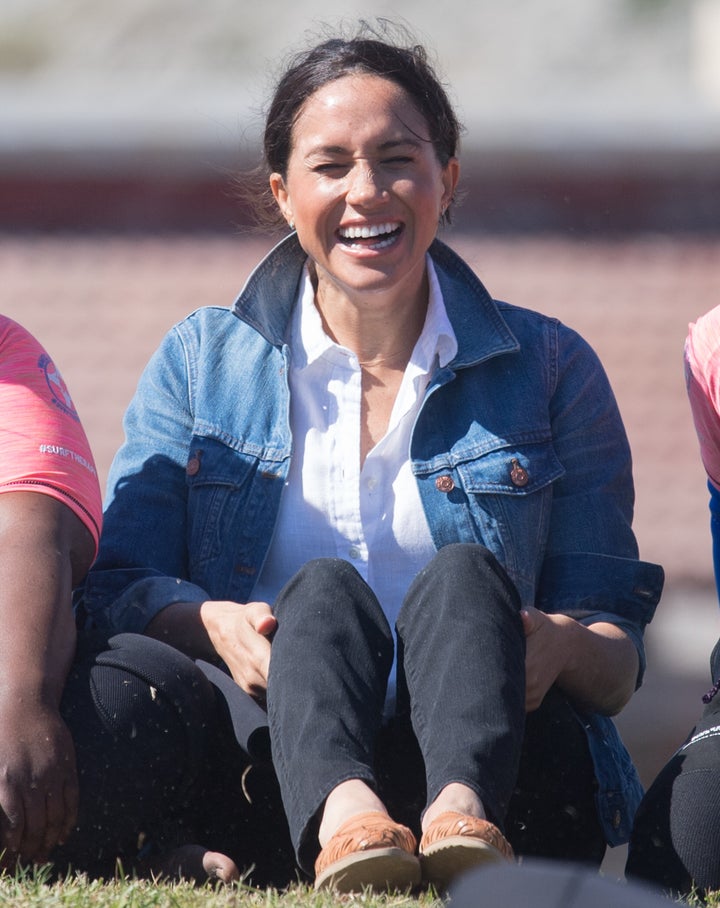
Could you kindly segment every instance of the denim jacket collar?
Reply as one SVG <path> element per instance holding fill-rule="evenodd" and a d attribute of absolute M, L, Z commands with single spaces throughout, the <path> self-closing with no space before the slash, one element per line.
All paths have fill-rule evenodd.
<path fill-rule="evenodd" d="M 452 370 L 474 365 L 498 355 L 518 351 L 520 346 L 487 290 L 472 271 L 455 252 L 439 240 L 435 240 L 429 250 L 436 270 L 448 316 L 458 338 L 458 353 L 448 366 Z M 274 346 L 279 347 L 283 345 L 290 316 L 307 256 L 294 233 L 276 245 L 252 272 L 233 306 L 233 313 L 254 328 Z M 473 330 L 465 330 L 466 324 L 471 324 Z"/>

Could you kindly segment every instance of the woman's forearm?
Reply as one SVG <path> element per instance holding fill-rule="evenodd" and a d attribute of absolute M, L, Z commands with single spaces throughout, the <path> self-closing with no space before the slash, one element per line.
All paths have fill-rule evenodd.
<path fill-rule="evenodd" d="M 570 631 L 570 657 L 566 666 L 557 677 L 557 683 L 580 707 L 607 715 L 615 715 L 626 705 L 635 690 L 639 665 L 639 659 L 635 646 L 623 630 L 612 624 L 601 622 L 588 626 L 575 622 Z"/>
<path fill-rule="evenodd" d="M 218 654 L 213 646 L 201 616 L 202 602 L 177 602 L 167 606 L 155 615 L 144 630 L 147 635 L 173 646 L 193 659 L 200 658 L 210 662 L 218 662 Z"/>
<path fill-rule="evenodd" d="M 635 689 L 639 664 L 639 658 L 634 644 L 622 629 L 608 622 L 598 622 L 587 627 L 566 614 L 547 614 L 535 608 L 526 608 L 521 613 L 526 639 L 526 706 L 529 711 L 537 709 L 552 685 L 557 685 L 583 710 L 613 715 L 620 711 L 630 698 Z"/>

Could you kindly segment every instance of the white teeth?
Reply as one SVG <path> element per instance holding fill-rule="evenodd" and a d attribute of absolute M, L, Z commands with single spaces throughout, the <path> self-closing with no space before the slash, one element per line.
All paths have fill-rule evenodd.
<path fill-rule="evenodd" d="M 351 239 L 368 238 L 391 233 L 397 229 L 399 225 L 396 223 L 387 223 L 369 226 L 367 225 L 362 226 L 341 228 L 339 232 L 343 238 Z"/>

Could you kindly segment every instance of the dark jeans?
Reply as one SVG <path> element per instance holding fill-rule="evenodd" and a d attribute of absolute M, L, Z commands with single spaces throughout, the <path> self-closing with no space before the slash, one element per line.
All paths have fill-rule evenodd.
<path fill-rule="evenodd" d="M 67 844 L 52 854 L 54 866 L 61 875 L 71 867 L 95 877 L 113 876 L 118 860 L 131 873 L 141 856 L 192 843 L 229 854 L 255 884 L 282 886 L 296 878 L 295 863 L 275 776 L 268 762 L 253 762 L 239 745 L 234 732 L 235 704 L 232 690 L 223 692 L 210 681 L 194 662 L 167 645 L 144 636 L 123 633 L 107 641 L 83 639 L 63 696 L 61 712 L 74 738 L 81 799 L 77 827 Z M 236 687 L 240 704 L 247 697 Z"/>
<path fill-rule="evenodd" d="M 699 893 L 720 888 L 720 694 L 715 694 L 703 711 L 703 715 L 685 743 L 667 763 L 646 793 L 636 815 L 629 848 L 626 875 L 655 883 L 669 892 L 686 895 L 696 887 Z M 713 679 L 720 679 L 720 642 L 715 648 L 712 658 Z"/>
<path fill-rule="evenodd" d="M 348 562 L 329 558 L 310 562 L 286 585 L 274 606 L 279 625 L 273 641 L 268 688 L 268 706 L 274 762 L 299 862 L 309 872 L 317 852 L 318 814 L 329 792 L 346 779 L 361 779 L 379 793 L 395 818 L 418 830 L 421 812 L 449 782 L 463 782 L 478 793 L 490 818 L 504 829 L 519 852 L 601 862 L 605 847 L 594 805 L 594 774 L 585 736 L 567 701 L 555 690 L 525 724 L 524 638 L 516 590 L 493 555 L 480 545 L 451 545 L 441 549 L 410 587 L 398 618 L 398 717 L 384 725 L 381 718 L 394 647 L 392 632 L 372 591 Z"/>

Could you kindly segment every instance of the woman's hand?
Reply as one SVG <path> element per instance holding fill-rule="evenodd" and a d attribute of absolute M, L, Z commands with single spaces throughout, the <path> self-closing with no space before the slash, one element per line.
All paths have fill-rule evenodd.
<path fill-rule="evenodd" d="M 259 699 L 264 699 L 267 686 L 271 644 L 270 638 L 278 625 L 269 604 L 262 602 L 251 602 L 244 604 L 227 601 L 205 601 L 200 608 L 200 618 L 215 651 L 227 666 L 238 685 L 248 693 Z"/>
<path fill-rule="evenodd" d="M 265 699 L 270 655 L 270 639 L 277 625 L 270 606 L 263 602 L 241 603 L 223 600 L 207 600 L 203 602 L 177 602 L 164 607 L 149 623 L 145 629 L 146 634 L 170 644 L 192 658 L 216 663 L 222 660 L 239 686 L 249 694 L 260 700 Z"/>
<path fill-rule="evenodd" d="M 70 734 L 55 707 L 39 702 L 29 703 L 21 694 L 4 697 L 0 704 L 0 816 L 0 867 L 12 869 L 16 862 L 45 862 L 55 847 L 66 840 L 76 822 L 78 799 L 78 786 L 74 748 Z"/>
<path fill-rule="evenodd" d="M 563 670 L 568 657 L 569 633 L 568 623 L 577 624 L 574 620 L 564 615 L 549 615 L 533 607 L 521 610 L 521 616 L 526 639 L 526 711 L 531 712 L 539 708 L 546 694 Z"/>
<path fill-rule="evenodd" d="M 638 655 L 635 646 L 625 632 L 614 624 L 599 622 L 586 626 L 567 615 L 557 614 L 549 615 L 531 606 L 520 611 L 526 638 L 526 710 L 530 712 L 538 708 L 550 687 L 556 683 L 580 708 L 612 716 L 620 711 L 634 692 L 638 670 Z"/>

